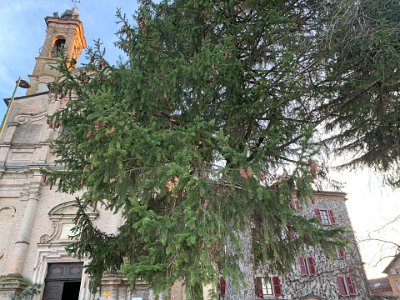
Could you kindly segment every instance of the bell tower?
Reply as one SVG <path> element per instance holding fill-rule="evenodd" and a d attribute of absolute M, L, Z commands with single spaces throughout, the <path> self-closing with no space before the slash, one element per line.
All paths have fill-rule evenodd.
<path fill-rule="evenodd" d="M 48 92 L 48 84 L 59 78 L 60 74 L 54 69 L 62 52 L 67 56 L 69 64 L 74 67 L 73 59 L 77 61 L 86 45 L 82 24 L 76 8 L 64 12 L 61 16 L 57 13 L 45 18 L 47 27 L 46 36 L 30 79 L 30 86 L 27 95 L 4 100 L 8 102 L 7 117 L 0 133 L 0 299 L 14 299 L 28 284 L 28 280 L 46 286 L 46 295 L 36 295 L 32 299 L 78 299 L 82 270 L 82 261 L 69 257 L 65 251 L 65 246 L 68 239 L 68 232 L 63 228 L 72 222 L 72 216 L 53 231 L 55 224 L 50 213 L 51 209 L 65 203 L 69 203 L 75 196 L 58 194 L 45 184 L 44 174 L 40 170 L 56 168 L 55 158 L 52 152 L 53 142 L 61 131 L 47 124 L 47 116 L 52 114 L 66 102 Z M 66 240 L 50 240 L 46 237 L 53 236 L 52 232 L 66 233 Z M 69 208 L 56 215 L 56 220 L 61 215 L 68 215 Z M 51 274 L 51 269 L 58 278 L 46 277 L 46 273 Z M 37 290 L 37 285 L 30 285 L 29 291 Z M 64 295 L 64 288 L 69 289 L 68 295 Z M 87 299 L 90 297 L 81 295 L 79 299 Z M 43 258 L 41 253 L 49 253 Z M 72 276 L 66 274 L 77 274 Z"/>
<path fill-rule="evenodd" d="M 45 18 L 47 27 L 45 40 L 39 55 L 36 59 L 36 63 L 32 75 L 30 75 L 31 88 L 27 91 L 27 95 L 48 91 L 47 84 L 55 80 L 59 74 L 54 68 L 57 64 L 57 59 L 63 52 L 68 58 L 77 62 L 83 49 L 86 48 L 86 41 L 82 24 L 75 6 L 72 10 L 68 9 L 61 16 L 57 13 L 53 13 L 53 16 L 49 16 Z"/>

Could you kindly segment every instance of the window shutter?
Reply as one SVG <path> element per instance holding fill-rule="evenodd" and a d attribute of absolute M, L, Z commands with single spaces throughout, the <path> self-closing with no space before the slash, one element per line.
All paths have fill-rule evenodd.
<path fill-rule="evenodd" d="M 274 289 L 274 295 L 276 296 L 280 296 L 282 295 L 280 282 L 279 277 L 274 276 L 273 278 L 272 276 L 272 281 Z"/>
<path fill-rule="evenodd" d="M 337 282 L 339 290 L 339 294 L 342 296 L 346 296 L 347 295 L 346 290 L 344 283 L 343 277 L 339 276 L 337 278 Z"/>
<path fill-rule="evenodd" d="M 224 278 L 224 277 L 221 276 L 220 279 L 220 295 L 223 297 L 225 297 L 226 286 L 226 282 Z"/>
<path fill-rule="evenodd" d="M 322 221 L 321 214 L 319 209 L 315 209 L 315 214 L 319 221 L 322 223 Z"/>
<path fill-rule="evenodd" d="M 303 257 L 298 257 L 297 259 L 298 265 L 302 276 L 303 275 L 307 275 L 307 270 L 305 262 Z"/>
<path fill-rule="evenodd" d="M 291 202 L 291 207 L 297 211 L 297 212 L 301 210 L 300 202 L 296 199 L 293 199 Z"/>
<path fill-rule="evenodd" d="M 351 295 L 355 295 L 356 293 L 355 288 L 351 279 L 350 276 L 348 276 L 346 277 L 346 281 L 348 288 L 350 296 Z"/>
<path fill-rule="evenodd" d="M 288 229 L 290 237 L 291 240 L 295 240 L 297 238 L 297 234 L 296 230 L 293 226 L 289 225 Z"/>
<path fill-rule="evenodd" d="M 256 289 L 257 297 L 259 298 L 263 298 L 262 282 L 261 278 L 260 277 L 256 277 Z"/>
<path fill-rule="evenodd" d="M 331 224 L 335 225 L 336 223 L 336 221 L 332 210 L 328 210 L 329 217 L 330 221 Z"/>
<path fill-rule="evenodd" d="M 338 257 L 341 259 L 345 259 L 346 256 L 345 251 L 344 249 L 340 248 L 339 247 L 338 253 Z"/>
<path fill-rule="evenodd" d="M 316 275 L 316 270 L 315 263 L 313 257 L 309 256 L 307 258 L 307 262 L 309 269 L 310 275 Z"/>

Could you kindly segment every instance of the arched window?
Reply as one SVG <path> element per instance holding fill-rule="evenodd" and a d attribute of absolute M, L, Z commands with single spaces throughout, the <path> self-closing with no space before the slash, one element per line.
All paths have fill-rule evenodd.
<path fill-rule="evenodd" d="M 54 43 L 51 54 L 51 57 L 55 57 L 59 56 L 62 52 L 64 48 L 66 40 L 62 38 L 58 38 Z"/>

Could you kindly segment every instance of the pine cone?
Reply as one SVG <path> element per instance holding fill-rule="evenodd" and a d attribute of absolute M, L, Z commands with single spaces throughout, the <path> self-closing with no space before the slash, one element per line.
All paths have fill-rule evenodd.
<path fill-rule="evenodd" d="M 86 134 L 86 138 L 89 140 L 91 140 L 93 137 L 93 133 L 94 132 L 90 131 Z"/>

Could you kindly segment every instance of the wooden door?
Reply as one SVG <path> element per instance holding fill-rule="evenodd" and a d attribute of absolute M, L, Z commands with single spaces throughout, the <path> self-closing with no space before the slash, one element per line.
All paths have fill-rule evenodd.
<path fill-rule="evenodd" d="M 48 265 L 48 270 L 45 282 L 45 286 L 43 300 L 63 300 L 63 291 L 65 283 L 75 282 L 77 283 L 81 281 L 83 265 L 82 263 L 56 263 Z"/>

